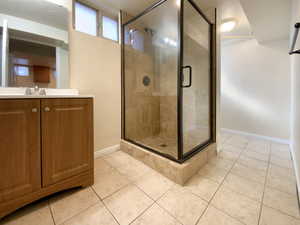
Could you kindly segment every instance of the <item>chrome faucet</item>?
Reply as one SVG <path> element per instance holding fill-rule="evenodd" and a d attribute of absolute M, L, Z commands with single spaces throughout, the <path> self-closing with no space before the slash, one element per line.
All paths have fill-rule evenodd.
<path fill-rule="evenodd" d="M 32 95 L 32 92 L 31 88 L 27 87 L 25 91 L 25 95 Z"/>
<path fill-rule="evenodd" d="M 25 95 L 38 95 L 45 96 L 46 94 L 46 90 L 43 88 L 39 88 L 36 84 L 33 89 L 31 88 L 26 88 L 25 93 Z"/>
<path fill-rule="evenodd" d="M 44 96 L 46 95 L 46 90 L 43 88 L 42 87 L 39 91 L 39 95 Z"/>
<path fill-rule="evenodd" d="M 36 85 L 35 84 L 33 91 L 33 95 L 39 95 L 39 90 L 40 90 L 38 86 Z"/>

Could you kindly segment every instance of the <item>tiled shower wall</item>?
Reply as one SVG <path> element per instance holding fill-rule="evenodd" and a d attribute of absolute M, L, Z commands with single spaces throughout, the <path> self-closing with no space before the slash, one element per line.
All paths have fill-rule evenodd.
<path fill-rule="evenodd" d="M 125 57 L 126 61 L 125 72 L 125 85 L 126 83 L 125 93 L 126 103 L 125 101 L 126 108 L 125 112 L 126 114 L 125 119 L 126 137 L 132 140 L 139 140 L 159 134 L 160 124 L 160 113 L 159 96 L 153 96 L 154 88 L 154 69 L 152 57 L 148 54 L 134 49 L 127 44 L 125 47 Z M 143 76 L 148 76 L 151 82 L 148 87 L 143 85 Z"/>
<path fill-rule="evenodd" d="M 136 140 L 141 141 L 145 138 L 157 136 L 167 139 L 173 143 L 177 143 L 177 75 L 177 71 L 178 49 L 174 47 L 161 46 L 153 45 L 150 35 L 145 34 L 145 47 L 144 51 L 134 49 L 129 45 L 125 46 L 125 76 L 126 87 L 125 91 L 126 103 L 126 137 L 132 140 Z M 200 125 L 206 127 L 209 125 L 208 111 L 209 104 L 208 75 L 209 71 L 208 62 L 207 51 L 194 40 L 185 35 L 185 62 L 192 66 L 193 70 L 193 86 L 183 90 L 183 114 L 184 134 Z M 148 76 L 151 81 L 149 87 L 143 84 L 143 76 Z"/>
<path fill-rule="evenodd" d="M 209 125 L 209 86 L 209 76 L 210 72 L 209 61 L 209 54 L 208 50 L 201 46 L 193 39 L 186 35 L 184 37 L 184 65 L 190 65 L 193 71 L 192 84 L 191 88 L 183 88 L 183 125 L 184 133 L 197 128 L 202 127 L 208 127 Z M 185 76 L 187 77 L 189 71 L 185 71 Z"/>

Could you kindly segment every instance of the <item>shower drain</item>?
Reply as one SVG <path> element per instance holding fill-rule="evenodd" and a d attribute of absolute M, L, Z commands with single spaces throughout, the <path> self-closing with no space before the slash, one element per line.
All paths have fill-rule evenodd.
<path fill-rule="evenodd" d="M 163 143 L 163 144 L 158 145 L 161 147 L 167 147 L 169 145 Z"/>

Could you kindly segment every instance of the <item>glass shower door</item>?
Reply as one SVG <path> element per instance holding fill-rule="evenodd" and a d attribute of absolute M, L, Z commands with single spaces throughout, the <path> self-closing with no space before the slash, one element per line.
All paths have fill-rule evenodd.
<path fill-rule="evenodd" d="M 211 25 L 200 12 L 195 4 L 187 0 L 185 0 L 183 8 L 183 17 L 182 52 L 182 67 L 181 78 L 182 82 L 181 86 L 182 90 L 182 131 L 183 155 L 184 155 L 197 148 L 208 143 L 211 139 L 211 105 L 210 101 L 211 97 L 211 39 Z"/>
<path fill-rule="evenodd" d="M 178 89 L 178 62 L 179 46 L 178 41 L 179 31 L 178 16 L 179 18 L 177 0 L 169 0 L 167 1 L 161 1 L 144 12 L 123 25 L 123 106 L 123 138 L 127 141 L 169 158 L 177 160 L 178 156 L 177 103 L 178 97 L 177 93 Z"/>

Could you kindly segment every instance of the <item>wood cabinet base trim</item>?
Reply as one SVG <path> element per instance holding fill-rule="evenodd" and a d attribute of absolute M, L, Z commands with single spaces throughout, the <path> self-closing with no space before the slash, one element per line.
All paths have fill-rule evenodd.
<path fill-rule="evenodd" d="M 42 188 L 39 190 L 12 200 L 2 203 L 0 203 L 0 219 L 7 215 L 24 206 L 37 200 L 52 194 L 68 189 L 76 187 L 81 187 L 79 186 L 85 187 L 89 186 L 93 184 L 93 171 L 89 171 L 78 175 L 71 178 L 44 188 Z"/>

